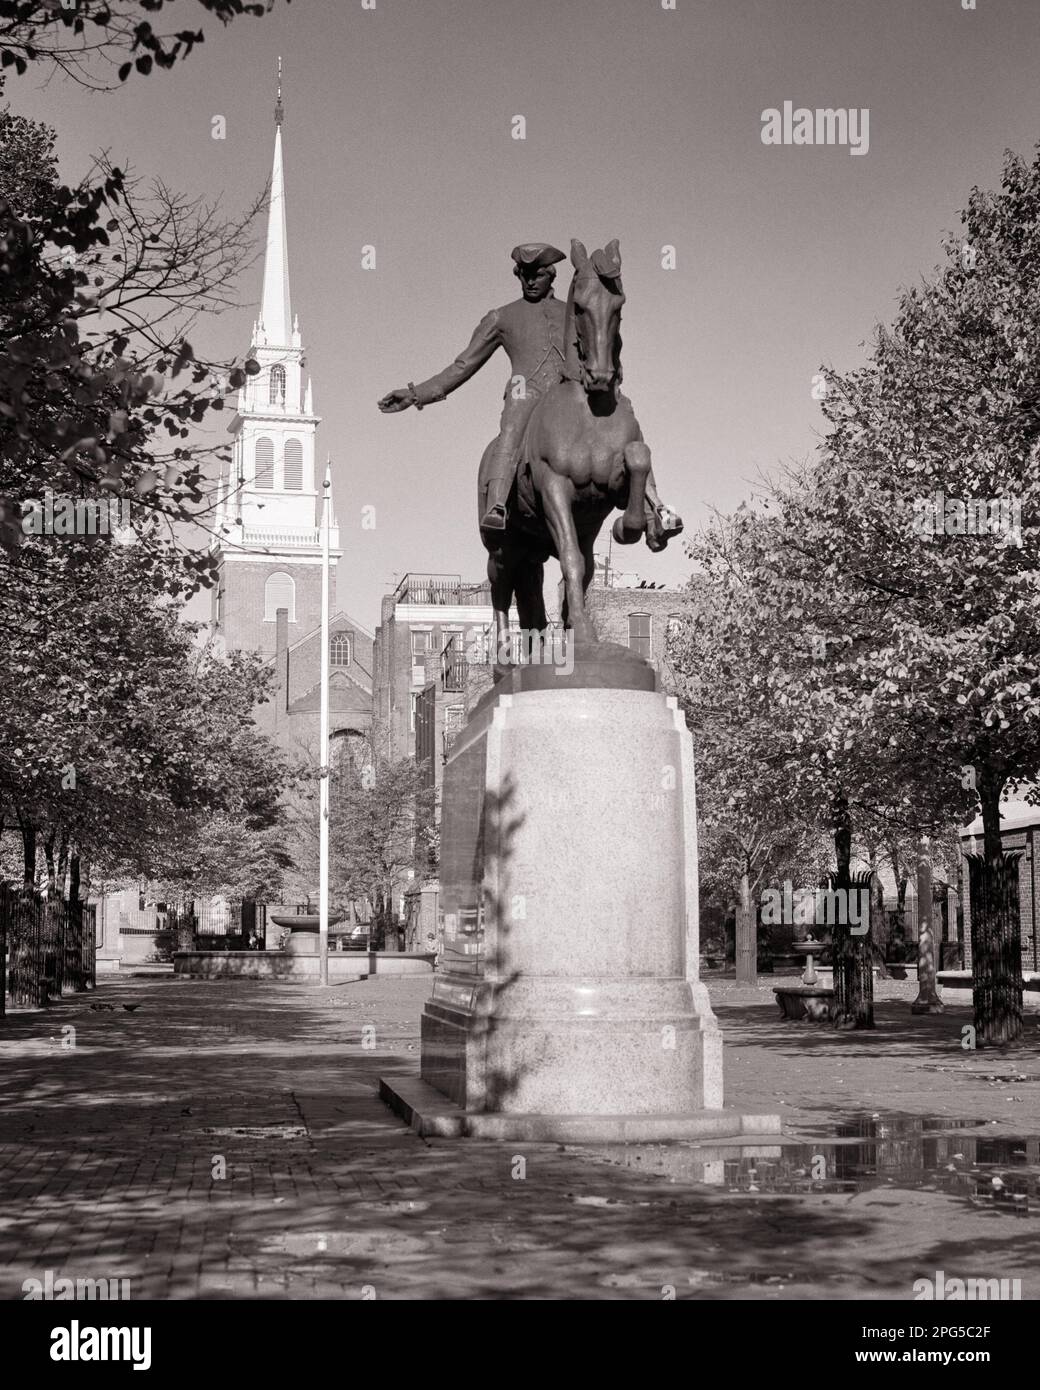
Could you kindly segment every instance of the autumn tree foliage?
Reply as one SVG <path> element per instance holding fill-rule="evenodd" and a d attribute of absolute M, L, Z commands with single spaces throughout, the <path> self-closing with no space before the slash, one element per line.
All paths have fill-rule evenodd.
<path fill-rule="evenodd" d="M 766 885 L 789 878 L 796 886 L 815 885 L 824 869 L 820 847 L 826 831 L 792 796 L 784 780 L 784 744 L 773 737 L 772 717 L 759 709 L 755 676 L 762 653 L 752 624 L 740 635 L 737 626 L 726 622 L 726 611 L 715 588 L 698 575 L 691 582 L 687 596 L 690 612 L 669 637 L 669 655 L 680 701 L 695 742 L 698 803 L 698 842 L 702 896 L 724 908 L 737 903 L 737 930 L 757 932 L 761 894 Z"/>
<path fill-rule="evenodd" d="M 210 817 L 229 817 L 247 830 L 273 823 L 283 781 L 281 758 L 252 722 L 252 710 L 265 694 L 268 675 L 258 658 L 237 654 L 224 658 L 207 648 L 167 595 L 175 576 L 157 577 L 154 561 L 140 543 L 85 546 L 71 537 L 33 539 L 6 565 L 0 593 L 0 680 L 6 695 L 0 713 L 0 810 L 5 828 L 20 839 L 25 887 L 39 886 L 44 876 L 59 891 L 74 860 L 104 880 L 156 878 L 177 862 L 186 836 L 202 834 Z"/>
<path fill-rule="evenodd" d="M 223 407 L 225 394 L 258 369 L 253 361 L 237 365 L 207 361 L 194 351 L 186 335 L 202 316 L 229 306 L 235 277 L 254 255 L 248 230 L 259 204 L 233 220 L 156 182 L 146 186 L 102 160 L 96 181 L 74 191 L 56 182 L 52 159 L 53 131 L 0 112 L 0 187 L 9 197 L 0 208 L 0 541 L 8 550 L 20 544 L 23 502 L 51 493 L 78 498 L 124 498 L 134 503 L 135 525 L 149 527 L 151 552 L 177 554 L 196 587 L 212 582 L 213 558 L 206 550 L 184 546 L 181 526 L 205 525 L 210 505 L 207 479 L 221 450 L 191 435 L 194 428 Z"/>
<path fill-rule="evenodd" d="M 1040 607 L 1037 602 L 1040 482 L 1040 162 L 1007 155 L 999 191 L 972 193 L 959 235 L 948 238 L 945 263 L 923 284 L 902 294 L 894 324 L 876 331 L 866 365 L 849 373 L 825 372 L 828 433 L 812 464 L 772 486 L 763 505 L 743 508 L 706 535 L 697 553 L 717 600 L 719 639 L 743 656 L 734 673 L 761 719 L 745 727 L 766 767 L 780 753 L 788 795 L 831 817 L 839 876 L 848 864 L 856 816 L 882 817 L 904 830 L 940 826 L 981 806 L 985 848 L 972 891 L 977 1038 L 982 1045 L 1010 1042 L 1020 1033 L 1022 984 L 1012 872 L 1005 868 L 999 829 L 999 799 L 1010 788 L 1034 783 L 1040 770 Z"/>
<path fill-rule="evenodd" d="M 376 725 L 362 738 L 355 740 L 348 754 L 338 759 L 330 770 L 330 890 L 335 903 L 368 902 L 373 914 L 373 934 L 378 944 L 386 930 L 396 923 L 397 902 L 415 878 L 436 871 L 439 847 L 435 789 L 429 784 L 425 768 L 410 757 L 394 759 L 387 755 L 385 730 Z M 318 879 L 318 777 L 299 782 L 288 798 L 285 813 L 289 831 L 283 841 L 294 865 L 287 879 L 301 897 L 313 896 Z"/>
<path fill-rule="evenodd" d="M 213 578 L 213 556 L 185 539 L 185 526 L 205 524 L 207 450 L 190 433 L 253 366 L 205 362 L 186 339 L 202 315 L 229 305 L 234 275 L 253 255 L 247 231 L 254 209 L 231 221 L 156 182 L 145 185 L 102 161 L 90 180 L 74 190 L 58 182 L 52 130 L 0 111 L 0 676 L 5 697 L 0 713 L 0 809 L 6 849 L 18 840 L 23 884 L 78 896 L 87 878 L 173 876 L 192 864 L 191 845 L 213 844 L 218 820 L 230 844 L 237 826 L 245 837 L 273 823 L 280 786 L 280 761 L 251 721 L 266 679 L 256 659 L 224 658 L 200 646 L 199 634 L 180 621 L 182 600 Z M 92 507 L 120 502 L 118 534 L 26 534 L 22 510 L 49 492 Z"/>

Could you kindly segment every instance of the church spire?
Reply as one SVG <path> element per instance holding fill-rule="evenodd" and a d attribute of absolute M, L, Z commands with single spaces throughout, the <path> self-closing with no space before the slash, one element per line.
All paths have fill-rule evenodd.
<path fill-rule="evenodd" d="M 275 111 L 275 147 L 270 189 L 270 199 L 261 313 L 261 321 L 267 344 L 274 346 L 290 346 L 292 339 L 283 163 L 281 133 L 284 111 L 282 103 L 281 60 L 279 56 L 277 101 Z"/>

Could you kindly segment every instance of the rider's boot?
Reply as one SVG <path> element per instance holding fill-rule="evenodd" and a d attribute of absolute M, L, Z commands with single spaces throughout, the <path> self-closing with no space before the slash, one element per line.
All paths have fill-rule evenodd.
<path fill-rule="evenodd" d="M 487 506 L 480 523 L 481 534 L 494 533 L 492 539 L 499 539 L 507 524 L 507 510 L 506 505 L 512 482 L 512 475 L 494 476 L 488 480 L 487 493 Z"/>
<path fill-rule="evenodd" d="M 684 530 L 683 520 L 676 511 L 663 502 L 653 505 L 648 502 L 647 513 L 646 544 L 651 551 L 656 552 L 663 550 L 671 538 Z"/>

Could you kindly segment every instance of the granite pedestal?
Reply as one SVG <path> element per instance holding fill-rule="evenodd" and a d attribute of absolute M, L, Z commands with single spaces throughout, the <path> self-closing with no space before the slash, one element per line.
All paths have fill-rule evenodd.
<path fill-rule="evenodd" d="M 421 1079 L 383 1081 L 383 1097 L 421 1132 L 553 1140 L 674 1139 L 780 1131 L 777 1116 L 745 1116 L 723 1109 L 721 1036 L 698 970 L 697 844 L 692 740 L 675 700 L 659 692 L 652 669 L 624 648 L 597 646 L 584 657 L 579 649 L 571 674 L 555 668 L 524 667 L 498 683 L 479 705 L 453 746 L 443 774 L 441 882 L 445 954 L 422 1019 Z"/>

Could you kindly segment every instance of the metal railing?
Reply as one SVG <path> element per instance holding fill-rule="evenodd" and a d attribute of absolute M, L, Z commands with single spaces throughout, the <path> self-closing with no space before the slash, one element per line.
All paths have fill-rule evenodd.
<path fill-rule="evenodd" d="M 466 688 L 467 659 L 465 655 L 453 649 L 442 656 L 442 669 L 441 686 L 444 691 L 452 693 L 464 692 Z"/>
<path fill-rule="evenodd" d="M 394 604 L 407 604 L 437 606 L 466 605 L 490 606 L 490 585 L 487 580 L 477 583 L 463 583 L 459 575 L 429 574 L 418 574 L 408 573 L 400 581 L 394 593 Z"/>

